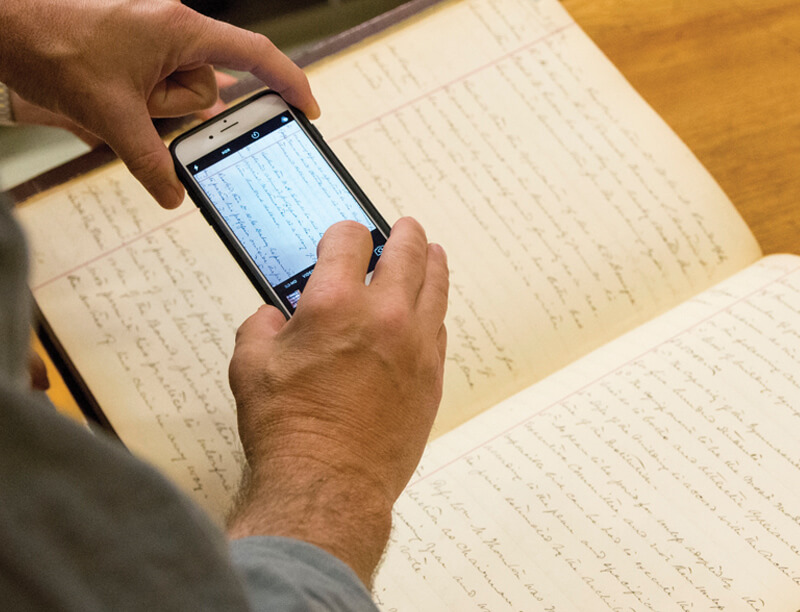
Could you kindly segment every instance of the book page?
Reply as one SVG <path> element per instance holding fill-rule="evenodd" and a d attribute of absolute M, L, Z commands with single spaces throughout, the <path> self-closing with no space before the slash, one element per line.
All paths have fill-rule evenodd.
<path fill-rule="evenodd" d="M 554 1 L 466 0 L 448 3 L 312 69 L 309 75 L 324 112 L 321 129 L 376 206 L 391 220 L 413 213 L 448 251 L 452 275 L 445 395 L 435 433 L 445 430 L 757 258 L 759 248 L 731 205 L 688 151 L 638 97 Z M 242 464 L 236 439 L 234 406 L 227 385 L 227 367 L 236 327 L 262 303 L 218 239 L 189 201 L 176 211 L 162 211 L 118 162 L 27 202 L 18 212 L 33 244 L 33 296 L 125 445 L 161 468 L 216 516 L 221 516 Z"/>
<path fill-rule="evenodd" d="M 800 411 L 797 400 L 800 389 L 800 319 L 800 257 L 772 256 L 528 389 L 431 444 L 417 474 L 397 504 L 389 549 L 376 581 L 375 595 L 385 610 L 692 610 L 795 610 L 800 599 Z"/>
<path fill-rule="evenodd" d="M 28 231 L 32 254 L 31 288 L 41 310 L 124 444 L 134 453 L 155 465 L 220 522 L 238 488 L 244 459 L 236 427 L 235 405 L 228 384 L 227 370 L 238 325 L 264 303 L 196 208 L 185 205 L 176 211 L 162 210 L 119 162 L 70 183 L 18 209 L 18 215 Z"/>
<path fill-rule="evenodd" d="M 350 172 L 390 223 L 403 215 L 414 215 L 450 255 L 452 292 L 448 318 L 449 346 L 444 398 L 435 432 L 446 430 L 594 348 L 731 274 L 759 256 L 758 246 L 728 200 L 687 149 L 642 100 L 555 0 L 469 0 L 446 3 L 387 33 L 312 68 L 308 74 L 324 114 L 317 125 Z"/>

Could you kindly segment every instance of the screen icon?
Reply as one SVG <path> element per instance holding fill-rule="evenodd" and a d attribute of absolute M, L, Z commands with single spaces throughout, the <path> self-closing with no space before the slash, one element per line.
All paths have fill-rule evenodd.
<path fill-rule="evenodd" d="M 251 136 L 254 140 L 260 137 L 260 133 L 257 131 L 253 131 L 255 132 L 252 132 Z"/>
<path fill-rule="evenodd" d="M 295 291 L 287 295 L 286 298 L 289 302 L 292 308 L 295 309 L 298 303 L 301 296 L 301 290 L 295 290 Z"/>

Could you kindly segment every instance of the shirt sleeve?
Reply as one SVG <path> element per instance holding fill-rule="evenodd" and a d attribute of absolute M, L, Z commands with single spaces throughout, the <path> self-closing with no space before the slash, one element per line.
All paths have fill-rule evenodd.
<path fill-rule="evenodd" d="M 278 610 L 289 612 L 319 612 L 338 611 L 377 612 L 377 608 L 367 590 L 352 570 L 344 563 L 332 555 L 313 545 L 294 539 L 271 536 L 253 536 L 232 541 L 230 545 L 233 564 L 240 574 L 253 611 Z"/>

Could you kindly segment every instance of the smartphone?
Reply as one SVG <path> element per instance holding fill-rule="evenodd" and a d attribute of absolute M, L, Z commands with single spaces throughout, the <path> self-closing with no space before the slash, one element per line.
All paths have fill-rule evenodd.
<path fill-rule="evenodd" d="M 372 232 L 373 252 L 365 282 L 369 280 L 389 234 L 389 226 L 374 207 L 302 112 L 288 104 L 275 92 L 263 91 L 176 138 L 169 146 L 178 176 L 192 199 L 263 297 L 281 310 L 287 318 L 292 315 L 316 263 L 316 247 L 324 232 L 340 220 L 354 220 L 366 226 Z"/>

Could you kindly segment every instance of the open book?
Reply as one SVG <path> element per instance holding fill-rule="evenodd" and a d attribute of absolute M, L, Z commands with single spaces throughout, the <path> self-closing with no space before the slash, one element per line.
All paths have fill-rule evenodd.
<path fill-rule="evenodd" d="M 800 259 L 791 256 L 765 257 L 728 199 L 682 143 L 628 85 L 555 0 L 453 0 L 428 9 L 308 69 L 324 114 L 318 128 L 387 220 L 413 214 L 448 252 L 452 273 L 445 395 L 427 453 L 396 510 L 395 531 L 374 592 L 385 609 L 590 610 L 788 609 L 800 601 L 800 333 Z M 235 330 L 261 301 L 194 206 L 161 211 L 117 161 L 31 199 L 17 210 L 33 244 L 33 293 L 45 319 L 111 426 L 132 451 L 155 464 L 213 514 L 221 518 L 237 486 L 242 463 L 226 372 Z"/>

